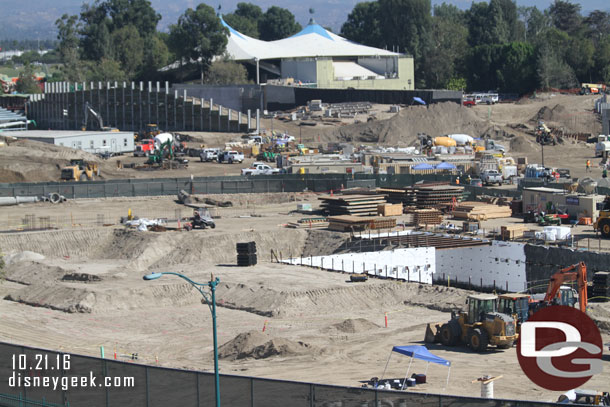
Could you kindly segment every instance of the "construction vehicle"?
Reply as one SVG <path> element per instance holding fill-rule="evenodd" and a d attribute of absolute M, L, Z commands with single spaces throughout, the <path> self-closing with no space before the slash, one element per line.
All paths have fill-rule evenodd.
<path fill-rule="evenodd" d="M 533 301 L 531 308 L 535 311 L 547 306 L 556 305 L 573 306 L 578 301 L 580 311 L 586 313 L 586 308 L 588 304 L 587 291 L 587 269 L 584 262 L 580 262 L 560 270 L 551 277 L 543 300 L 537 303 Z M 578 285 L 578 300 L 574 296 L 574 290 L 563 284 L 572 281 L 577 281 Z"/>
<path fill-rule="evenodd" d="M 490 344 L 502 349 L 510 348 L 518 338 L 516 331 L 515 321 L 512 316 L 498 312 L 498 296 L 490 294 L 469 295 L 467 300 L 468 310 L 452 311 L 450 321 L 443 324 L 436 324 L 434 333 L 429 323 L 426 330 L 425 342 L 441 342 L 446 346 L 454 346 L 460 343 L 468 344 L 475 352 L 484 352 Z"/>
<path fill-rule="evenodd" d="M 535 131 L 536 137 L 536 143 L 543 145 L 557 145 L 557 138 L 553 135 L 552 131 L 543 121 L 539 121 Z"/>
<path fill-rule="evenodd" d="M 184 229 L 191 230 L 197 228 L 205 229 L 206 227 L 215 228 L 215 223 L 209 212 L 208 208 L 202 207 L 194 209 L 193 217 L 188 218 L 188 222 L 185 224 Z"/>
<path fill-rule="evenodd" d="M 498 310 L 503 313 L 512 316 L 517 325 L 517 333 L 520 333 L 520 327 L 522 323 L 527 321 L 529 317 L 530 299 L 530 294 L 514 293 L 506 293 L 498 295 Z"/>
<path fill-rule="evenodd" d="M 610 238 L 610 196 L 607 196 L 603 203 L 603 208 L 599 211 L 599 215 L 596 220 L 594 224 L 594 230 L 600 232 L 604 238 Z"/>
<path fill-rule="evenodd" d="M 582 95 L 595 94 L 599 94 L 606 91 L 606 85 L 602 84 L 584 83 L 582 83 L 581 86 L 580 94 Z"/>
<path fill-rule="evenodd" d="M 64 167 L 61 171 L 61 179 L 67 181 L 88 181 L 94 180 L 96 176 L 99 176 L 99 168 L 97 163 L 87 163 L 82 159 L 72 159 L 69 166 Z"/>
<path fill-rule="evenodd" d="M 89 104 L 89 102 L 85 102 L 84 116 L 83 123 L 81 129 L 83 131 L 87 131 L 88 119 L 90 113 L 98 122 L 99 130 L 104 131 L 118 132 L 119 130 L 116 128 L 104 126 L 103 120 L 102 116 L 93 109 Z"/>
<path fill-rule="evenodd" d="M 582 405 L 605 406 L 610 406 L 610 393 L 606 392 L 600 392 L 593 390 L 577 389 L 573 389 L 561 395 L 556 402 L 559 404 L 575 404 Z"/>
<path fill-rule="evenodd" d="M 137 134 L 133 135 L 136 142 L 137 141 L 148 139 L 154 139 L 154 137 L 162 133 L 157 124 L 147 124 L 145 129 L 140 130 Z"/>

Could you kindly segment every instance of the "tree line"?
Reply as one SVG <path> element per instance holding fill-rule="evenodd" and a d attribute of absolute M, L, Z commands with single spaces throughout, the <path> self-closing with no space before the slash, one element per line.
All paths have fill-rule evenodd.
<path fill-rule="evenodd" d="M 416 87 L 421 88 L 492 90 L 524 94 L 538 88 L 560 88 L 577 87 L 580 82 L 610 82 L 610 13 L 598 10 L 582 15 L 581 6 L 566 0 L 556 0 L 546 9 L 541 10 L 536 7 L 518 7 L 514 0 L 496 0 L 474 3 L 466 11 L 445 3 L 432 7 L 431 0 L 376 0 L 356 4 L 341 28 L 341 35 L 352 41 L 376 47 L 396 50 L 414 56 Z M 62 71 L 57 80 L 80 81 L 161 80 L 167 78 L 160 68 L 173 64 L 176 80 L 199 78 L 208 83 L 247 82 L 247 70 L 224 55 L 229 31 L 221 22 L 215 9 L 203 3 L 186 10 L 166 33 L 156 28 L 161 18 L 148 0 L 96 0 L 91 4 L 84 4 L 79 15 L 64 15 L 57 20 L 58 44 L 55 55 L 62 63 Z M 235 11 L 222 15 L 226 23 L 243 34 L 266 41 L 281 39 L 296 33 L 302 28 L 290 11 L 273 5 L 265 11 L 251 3 L 238 3 Z"/>
<path fill-rule="evenodd" d="M 341 30 L 342 35 L 351 40 L 375 47 L 395 47 L 414 56 L 416 82 L 418 87 L 481 90 L 496 90 L 504 92 L 526 93 L 538 88 L 564 88 L 577 87 L 580 82 L 610 82 L 610 14 L 596 9 L 585 16 L 581 14 L 581 6 L 566 0 L 555 0 L 547 9 L 541 10 L 536 7 L 518 7 L 514 0 L 495 0 L 473 3 L 469 9 L 463 10 L 445 3 L 431 7 L 431 0 L 377 0 L 357 4 L 349 15 Z"/>

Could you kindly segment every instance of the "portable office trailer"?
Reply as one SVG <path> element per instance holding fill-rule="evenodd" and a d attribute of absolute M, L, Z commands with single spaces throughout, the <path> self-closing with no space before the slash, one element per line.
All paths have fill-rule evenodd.
<path fill-rule="evenodd" d="M 74 131 L 52 130 L 48 131 L 40 130 L 34 130 L 32 131 L 19 131 L 11 132 L 10 135 L 15 137 L 83 150 L 92 153 L 104 152 L 121 153 L 134 152 L 134 134 L 130 132 L 96 131 Z"/>

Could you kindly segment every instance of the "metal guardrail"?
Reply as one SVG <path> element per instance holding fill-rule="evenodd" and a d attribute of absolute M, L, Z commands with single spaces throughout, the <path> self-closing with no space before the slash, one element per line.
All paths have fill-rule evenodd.
<path fill-rule="evenodd" d="M 115 406 L 152 407 L 170 406 L 197 407 L 214 405 L 214 373 L 165 368 L 71 354 L 70 370 L 44 371 L 44 375 L 59 377 L 76 377 L 92 375 L 99 378 L 98 383 L 105 377 L 134 377 L 135 386 L 129 388 L 89 387 L 69 387 L 65 390 L 61 389 L 25 387 L 21 386 L 9 387 L 7 379 L 14 373 L 8 362 L 15 356 L 23 355 L 33 359 L 35 355 L 48 356 L 49 362 L 66 353 L 0 342 L 0 356 L 3 362 L 0 366 L 0 394 L 5 396 L 0 399 L 0 406 L 15 407 L 64 406 L 111 407 Z M 221 375 L 220 385 L 222 405 L 234 407 L 256 407 L 279 406 L 304 407 L 351 406 L 367 407 L 388 406 L 412 406 L 431 407 L 454 406 L 485 407 L 550 407 L 558 404 L 530 401 L 499 399 L 488 399 L 416 392 L 384 390 L 369 388 L 340 386 L 229 375 Z M 24 400 L 46 400 L 42 402 L 29 401 L 24 405 Z"/>

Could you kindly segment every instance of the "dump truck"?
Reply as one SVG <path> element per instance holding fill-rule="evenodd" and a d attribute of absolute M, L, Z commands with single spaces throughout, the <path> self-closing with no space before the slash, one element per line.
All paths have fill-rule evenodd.
<path fill-rule="evenodd" d="M 500 349 L 510 348 L 518 338 L 516 330 L 515 321 L 512 316 L 498 312 L 498 296 L 491 294 L 477 294 L 468 296 L 467 300 L 468 310 L 451 311 L 451 319 L 447 323 L 434 325 L 434 330 L 428 323 L 425 336 L 425 342 L 431 343 L 440 342 L 447 346 L 455 346 L 459 344 L 466 344 L 473 350 L 477 352 L 485 352 L 490 344 Z"/>
<path fill-rule="evenodd" d="M 62 168 L 61 173 L 61 179 L 65 181 L 81 181 L 94 180 L 96 176 L 100 176 L 99 168 L 97 163 L 92 163 L 86 162 L 82 159 L 72 159 L 69 166 Z"/>

